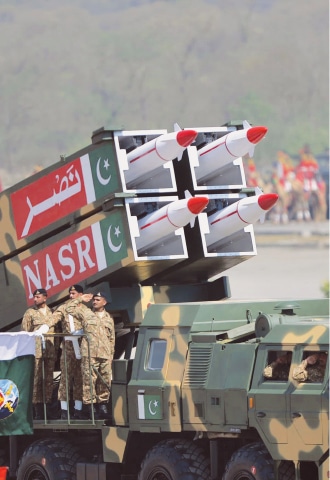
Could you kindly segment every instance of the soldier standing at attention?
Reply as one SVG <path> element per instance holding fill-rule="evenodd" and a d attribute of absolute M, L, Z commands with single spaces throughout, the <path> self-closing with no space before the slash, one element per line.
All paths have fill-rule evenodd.
<path fill-rule="evenodd" d="M 33 392 L 32 401 L 34 409 L 34 420 L 40 420 L 44 419 L 44 408 L 43 403 L 46 402 L 46 414 L 48 419 L 58 418 L 50 412 L 53 389 L 53 374 L 55 363 L 55 354 L 54 339 L 50 337 L 43 339 L 37 336 L 36 340 L 35 363 Z M 27 309 L 23 317 L 22 321 L 21 330 L 29 332 L 54 333 L 54 323 L 52 311 L 46 304 L 47 298 L 47 290 L 40 288 L 33 292 L 34 302 L 34 306 Z M 45 390 L 43 396 L 43 370 L 44 372 L 44 382 Z"/>
<path fill-rule="evenodd" d="M 79 342 L 78 337 L 64 337 L 62 344 L 62 352 L 60 362 L 61 376 L 59 386 L 58 396 L 61 406 L 61 419 L 68 420 L 68 399 L 67 395 L 70 395 L 70 391 L 72 386 L 72 391 L 74 403 L 74 408 L 73 419 L 81 419 L 82 401 L 82 386 L 81 363 L 81 355 Z M 60 323 L 62 334 L 76 334 L 83 333 L 82 328 L 82 324 L 80 320 L 72 315 L 66 312 L 66 307 L 70 300 L 78 298 L 83 294 L 83 289 L 81 285 L 76 284 L 69 287 L 69 293 L 70 299 L 55 310 L 53 314 L 55 324 Z"/>
<path fill-rule="evenodd" d="M 110 395 L 111 370 L 115 339 L 114 323 L 112 318 L 105 309 L 107 302 L 106 294 L 102 292 L 94 294 L 83 294 L 78 298 L 70 301 L 66 308 L 66 312 L 80 319 L 83 326 L 84 332 L 88 337 L 88 342 L 86 337 L 82 337 L 81 348 L 82 360 L 81 360 L 83 384 L 83 401 L 82 412 L 86 419 L 91 418 L 91 408 L 95 405 L 96 409 L 94 415 L 95 419 L 106 419 L 110 417 L 108 410 L 108 403 Z M 93 311 L 81 303 L 87 302 L 93 298 Z"/>

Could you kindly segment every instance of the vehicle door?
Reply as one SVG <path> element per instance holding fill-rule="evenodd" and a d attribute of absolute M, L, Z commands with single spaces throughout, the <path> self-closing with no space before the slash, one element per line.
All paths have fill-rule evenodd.
<path fill-rule="evenodd" d="M 174 328 L 148 328 L 140 337 L 140 343 L 137 347 L 137 351 L 141 352 L 140 357 L 135 359 L 136 365 L 128 386 L 130 421 L 131 428 L 143 431 L 181 431 L 180 398 L 180 387 L 182 379 L 184 360 L 179 358 L 174 358 L 176 349 L 174 346 L 180 336 L 174 335 Z"/>
<path fill-rule="evenodd" d="M 295 446 L 297 458 L 301 460 L 318 460 L 328 447 L 328 431 L 329 427 L 328 418 L 329 407 L 328 386 L 328 379 L 329 375 L 328 370 L 328 352 L 317 347 L 314 348 L 310 346 L 298 346 L 294 360 L 296 365 L 307 365 L 302 372 L 306 374 L 301 376 L 301 370 L 293 368 L 293 383 L 294 387 L 290 395 L 290 403 L 289 407 L 290 419 L 289 440 L 290 444 Z M 309 358 L 316 358 L 316 363 L 308 365 Z M 320 362 L 320 357 L 324 358 L 321 366 Z"/>
<path fill-rule="evenodd" d="M 283 345 L 260 345 L 257 356 L 251 388 L 248 395 L 249 417 L 249 423 L 257 429 L 264 442 L 274 458 L 285 458 L 285 453 L 289 440 L 288 429 L 290 420 L 288 414 L 290 402 L 290 394 L 292 387 L 289 377 L 289 372 L 292 359 L 293 346 Z M 283 361 L 284 369 L 278 369 L 278 365 Z M 280 444 L 282 453 L 278 451 Z M 287 364 L 282 360 L 287 358 Z"/>

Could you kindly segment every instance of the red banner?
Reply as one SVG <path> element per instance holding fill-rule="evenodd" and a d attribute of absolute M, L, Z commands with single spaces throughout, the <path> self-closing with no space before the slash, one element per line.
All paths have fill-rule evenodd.
<path fill-rule="evenodd" d="M 76 233 L 72 234 L 33 254 L 20 262 L 26 293 L 27 303 L 31 305 L 33 298 L 33 291 L 38 288 L 45 288 L 50 296 L 57 294 L 74 283 L 78 283 L 115 264 L 127 257 L 127 248 L 123 222 L 124 212 L 114 211 L 102 220 L 91 225 Z"/>
<path fill-rule="evenodd" d="M 60 292 L 67 287 L 74 283 L 78 283 L 84 279 L 94 274 L 98 271 L 98 266 L 93 237 L 92 229 L 89 227 L 68 237 L 62 241 L 56 243 L 21 261 L 21 265 L 28 304 L 30 304 L 33 297 L 33 291 L 41 286 L 47 290 L 50 296 Z"/>
<path fill-rule="evenodd" d="M 86 205 L 86 195 L 83 174 L 79 158 L 19 190 L 11 195 L 11 201 L 18 240 L 31 234 Z"/>

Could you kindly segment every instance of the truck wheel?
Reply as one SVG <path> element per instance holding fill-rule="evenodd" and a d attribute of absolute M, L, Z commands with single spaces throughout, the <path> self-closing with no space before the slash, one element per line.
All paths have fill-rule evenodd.
<path fill-rule="evenodd" d="M 75 447 L 66 441 L 55 439 L 45 439 L 33 442 L 24 452 L 20 459 L 17 474 L 17 480 L 76 480 L 76 463 L 83 460 Z"/>
<path fill-rule="evenodd" d="M 5 451 L 2 449 L 0 449 L 0 466 L 5 466 L 9 463 L 7 462 L 9 461 L 5 460 L 6 458 Z"/>
<path fill-rule="evenodd" d="M 295 478 L 295 470 L 294 463 L 291 461 L 283 461 L 280 463 L 279 470 L 279 480 L 294 480 Z"/>
<path fill-rule="evenodd" d="M 225 471 L 223 476 L 223 480 L 274 480 L 274 465 L 272 459 L 264 445 L 258 442 L 244 446 L 235 452 L 230 459 L 226 466 Z"/>
<path fill-rule="evenodd" d="M 138 480 L 209 480 L 210 476 L 210 471 L 209 462 L 201 448 L 189 441 L 183 441 L 171 439 L 163 441 L 154 446 L 147 454 L 141 465 L 141 469 L 138 476 Z"/>

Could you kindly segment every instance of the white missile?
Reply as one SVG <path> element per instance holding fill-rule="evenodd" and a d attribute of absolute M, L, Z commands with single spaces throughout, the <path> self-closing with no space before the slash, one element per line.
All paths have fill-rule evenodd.
<path fill-rule="evenodd" d="M 195 170 L 195 174 L 198 181 L 200 181 L 213 175 L 215 171 L 216 171 L 238 158 L 248 154 L 252 157 L 254 152 L 255 145 L 261 141 L 266 134 L 268 130 L 265 126 L 259 126 L 251 127 L 248 122 L 244 122 L 244 129 L 231 132 L 216 140 L 207 144 L 198 151 L 198 157 L 199 165 Z"/>
<path fill-rule="evenodd" d="M 195 140 L 197 133 L 195 130 L 181 130 L 161 135 L 138 147 L 127 154 L 128 170 L 125 171 L 125 177 L 127 185 L 137 181 L 140 177 L 144 177 L 151 172 L 168 162 L 173 160 L 178 157 L 180 158 L 184 150 Z"/>
<path fill-rule="evenodd" d="M 269 210 L 274 206 L 278 199 L 278 195 L 274 193 L 268 193 L 244 198 L 216 212 L 208 217 L 209 233 L 204 236 L 208 247 L 218 242 L 222 239 L 239 231 L 248 225 L 256 223 L 260 219 L 262 220 L 268 210 Z"/>
<path fill-rule="evenodd" d="M 196 217 L 207 205 L 209 201 L 207 197 L 201 196 L 203 197 L 192 197 L 173 201 L 157 210 L 138 220 L 138 224 L 140 236 L 136 240 L 137 249 L 140 250 L 155 243 L 165 239 L 165 237 L 174 232 L 178 229 L 185 226 L 190 223 L 192 227 Z"/>

